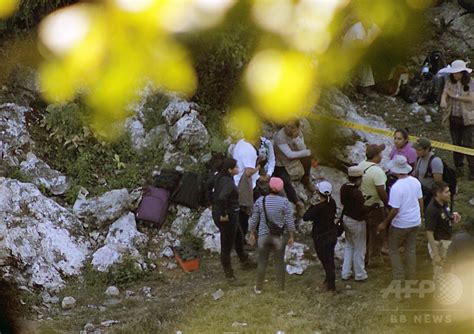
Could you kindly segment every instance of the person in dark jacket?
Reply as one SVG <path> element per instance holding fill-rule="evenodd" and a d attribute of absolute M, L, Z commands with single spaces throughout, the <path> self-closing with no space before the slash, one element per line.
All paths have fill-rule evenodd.
<path fill-rule="evenodd" d="M 370 208 L 364 205 L 365 200 L 360 187 L 364 170 L 357 166 L 348 167 L 348 174 L 349 182 L 341 186 L 340 193 L 341 204 L 344 206 L 342 214 L 342 218 L 344 225 L 346 244 L 345 242 L 344 258 L 341 276 L 343 280 L 348 280 L 352 275 L 356 281 L 365 281 L 368 277 L 365 267 L 366 237 L 366 218 Z"/>
<path fill-rule="evenodd" d="M 225 275 L 229 283 L 233 285 L 242 285 L 235 278 L 231 263 L 230 255 L 233 247 L 238 255 L 244 269 L 252 267 L 247 254 L 244 250 L 244 237 L 239 222 L 239 197 L 238 190 L 232 177 L 240 172 L 236 160 L 231 158 L 225 158 L 223 162 L 220 173 L 216 176 L 214 186 L 212 198 L 213 199 L 212 212 L 213 219 L 220 231 L 221 247 L 221 261 Z"/>
<path fill-rule="evenodd" d="M 316 252 L 318 257 L 324 268 L 326 276 L 324 282 L 324 288 L 330 291 L 336 291 L 335 280 L 335 273 L 334 252 L 337 239 L 337 235 L 336 226 L 334 222 L 336 214 L 336 204 L 334 200 L 331 196 L 332 190 L 332 185 L 327 181 L 321 181 L 316 187 L 321 197 L 320 202 L 315 205 L 313 205 L 303 214 L 303 220 L 313 222 L 312 235 Z"/>

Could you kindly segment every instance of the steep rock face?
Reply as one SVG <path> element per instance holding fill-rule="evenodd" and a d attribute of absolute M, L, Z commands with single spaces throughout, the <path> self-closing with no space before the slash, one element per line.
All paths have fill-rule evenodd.
<path fill-rule="evenodd" d="M 0 178 L 0 227 L 1 235 L 0 248 L 4 256 L 3 261 L 6 265 L 1 268 L 7 276 L 21 284 L 26 284 L 32 286 L 41 286 L 47 289 L 57 290 L 64 285 L 63 276 L 78 275 L 89 252 L 90 244 L 84 236 L 82 224 L 73 214 L 50 199 L 42 195 L 35 185 L 4 178 Z"/>
<path fill-rule="evenodd" d="M 22 107 L 12 103 L 8 103 L 0 105 L 0 155 L 9 165 L 17 165 L 30 149 L 32 142 L 26 126 L 25 113 L 30 112 L 29 108 Z"/>
<path fill-rule="evenodd" d="M 162 115 L 169 126 L 173 125 L 180 119 L 185 115 L 190 113 L 196 109 L 197 105 L 193 103 L 175 98 L 168 104 L 166 109 L 163 111 Z"/>
<path fill-rule="evenodd" d="M 66 177 L 59 172 L 50 168 L 49 165 L 37 157 L 33 153 L 29 152 L 27 155 L 26 160 L 21 163 L 20 166 L 21 170 L 30 177 L 31 177 L 34 184 L 38 186 L 43 186 L 50 191 L 55 195 L 60 195 L 65 193 L 69 187 Z"/>
<path fill-rule="evenodd" d="M 372 115 L 366 115 L 362 116 L 361 113 L 353 102 L 337 88 L 327 88 L 321 96 L 321 100 L 320 104 L 324 110 L 328 111 L 330 115 L 339 119 L 345 120 L 373 127 L 387 130 L 391 130 L 386 124 L 381 117 Z M 394 145 L 391 138 L 372 133 L 338 127 L 338 129 L 346 138 L 352 138 L 354 144 L 341 148 L 337 148 L 350 162 L 355 163 L 365 160 L 365 154 L 366 144 L 385 144 L 387 148 L 383 151 L 383 158 L 382 165 L 385 165 L 388 160 L 388 155 L 390 151 L 390 147 Z"/>
<path fill-rule="evenodd" d="M 470 14 L 461 16 L 461 14 L 465 12 L 465 9 L 458 5 L 458 1 L 445 1 L 441 6 L 434 8 L 427 12 L 428 20 L 439 30 L 439 35 L 431 42 L 436 44 L 436 50 L 442 50 L 449 54 L 453 54 L 457 55 L 461 54 L 465 57 L 471 55 L 474 48 L 474 15 Z M 452 20 L 451 24 L 447 27 L 443 27 L 443 25 L 451 21 Z M 447 59 L 448 63 L 454 59 Z"/>

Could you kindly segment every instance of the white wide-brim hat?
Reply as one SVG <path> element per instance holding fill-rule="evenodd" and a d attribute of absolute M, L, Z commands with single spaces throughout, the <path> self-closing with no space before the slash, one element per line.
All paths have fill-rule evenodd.
<path fill-rule="evenodd" d="M 408 164 L 406 157 L 401 155 L 396 155 L 388 164 L 387 166 L 392 173 L 397 174 L 408 174 L 412 171 L 412 167 Z"/>
<path fill-rule="evenodd" d="M 447 73 L 451 74 L 453 73 L 457 73 L 465 71 L 469 73 L 473 72 L 472 71 L 472 69 L 467 67 L 467 63 L 461 60 L 456 60 L 451 63 L 451 64 L 444 68 L 439 71 L 438 73 L 442 74 Z"/>

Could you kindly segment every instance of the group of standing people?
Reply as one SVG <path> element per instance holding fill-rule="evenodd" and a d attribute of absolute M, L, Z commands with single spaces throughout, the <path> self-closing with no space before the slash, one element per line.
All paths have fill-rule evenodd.
<path fill-rule="evenodd" d="M 244 268 L 254 268 L 256 264 L 249 260 L 245 245 L 247 236 L 249 247 L 258 244 L 257 281 L 253 291 L 258 294 L 262 292 L 266 269 L 270 252 L 274 252 L 275 269 L 278 287 L 283 291 L 285 284 L 284 254 L 286 245 L 293 243 L 296 231 L 295 216 L 313 222 L 312 236 L 316 253 L 325 270 L 324 289 L 336 292 L 336 269 L 334 259 L 334 251 L 340 229 L 335 222 L 342 222 L 346 241 L 341 276 L 342 280 L 352 279 L 362 282 L 368 279 L 367 267 L 383 264 L 383 252 L 389 256 L 395 280 L 416 279 L 416 239 L 424 224 L 427 236 L 429 252 L 433 260 L 435 274 L 440 272 L 441 264 L 449 258 L 453 224 L 460 221 L 460 215 L 452 212 L 453 194 L 447 183 L 443 182 L 444 165 L 442 160 L 433 153 L 431 142 L 426 138 L 420 138 L 412 146 L 407 129 L 397 129 L 394 133 L 394 145 L 389 155 L 388 171 L 383 170 L 380 164 L 385 145 L 367 144 L 365 160 L 347 169 L 348 181 L 340 188 L 340 202 L 344 208 L 337 218 L 337 206 L 332 194 L 332 184 L 326 180 L 313 184 L 310 175 L 312 156 L 305 144 L 299 121 L 295 120 L 287 123 L 273 135 L 273 141 L 261 136 L 255 140 L 240 139 L 231 151 L 232 157 L 224 159 L 220 173 L 214 178 L 211 197 L 213 218 L 221 233 L 221 260 L 226 277 L 231 283 L 238 284 L 231 266 L 230 253 L 235 249 Z M 468 75 L 470 71 L 462 61 L 454 61 L 445 71 L 450 74 L 441 99 L 441 107 L 447 110 L 453 144 L 472 147 L 472 133 L 474 126 L 474 86 Z M 300 180 L 318 201 L 305 210 L 305 205 L 298 197 L 292 182 L 295 178 Z M 458 175 L 462 175 L 463 155 L 454 152 L 454 160 Z M 474 156 L 468 156 L 470 172 L 469 179 L 474 179 Z M 401 247 L 405 257 L 405 266 L 402 260 Z M 468 223 L 473 223 L 473 219 L 467 218 Z M 456 254 L 457 245 L 451 253 Z"/>

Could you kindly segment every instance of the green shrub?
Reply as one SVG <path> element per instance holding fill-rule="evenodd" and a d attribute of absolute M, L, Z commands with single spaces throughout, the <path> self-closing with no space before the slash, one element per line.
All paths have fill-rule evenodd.
<path fill-rule="evenodd" d="M 165 109 L 169 102 L 169 98 L 165 95 L 157 93 L 148 98 L 147 102 L 144 106 L 143 110 L 144 118 L 144 130 L 148 131 L 154 128 L 159 125 L 164 123 L 164 120 L 162 116 L 162 111 Z"/>

